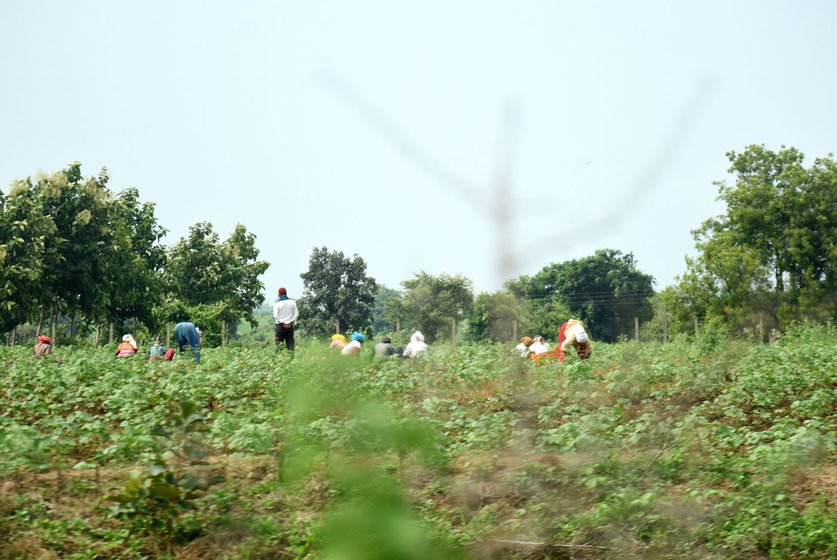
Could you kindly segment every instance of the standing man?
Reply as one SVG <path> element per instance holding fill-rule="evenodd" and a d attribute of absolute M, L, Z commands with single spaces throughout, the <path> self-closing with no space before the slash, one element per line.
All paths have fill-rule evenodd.
<path fill-rule="evenodd" d="M 178 346 L 180 354 L 186 345 L 190 346 L 196 363 L 200 363 L 200 356 L 202 345 L 202 337 L 199 330 L 193 323 L 187 322 L 181 322 L 176 324 L 174 331 L 175 340 Z"/>
<path fill-rule="evenodd" d="M 288 297 L 286 289 L 282 286 L 278 291 L 278 298 L 274 305 L 273 313 L 275 324 L 275 343 L 278 350 L 283 340 L 289 352 L 293 353 L 295 344 L 294 337 L 294 326 L 299 314 L 296 302 Z"/>

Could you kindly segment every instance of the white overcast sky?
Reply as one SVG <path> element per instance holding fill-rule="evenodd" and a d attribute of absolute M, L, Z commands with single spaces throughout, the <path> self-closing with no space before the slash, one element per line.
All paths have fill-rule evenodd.
<path fill-rule="evenodd" d="M 362 255 L 372 276 L 392 289 L 417 272 L 464 274 L 478 291 L 498 289 L 498 237 L 492 210 L 504 209 L 514 216 L 504 241 L 515 250 L 515 274 L 532 274 L 548 263 L 588 256 L 601 247 L 631 252 L 662 289 L 684 271 L 684 256 L 695 253 L 690 231 L 722 210 L 713 181 L 727 178 L 725 152 L 758 142 L 777 150 L 783 144 L 799 148 L 811 159 L 834 152 L 837 136 L 837 4 L 832 0 L 617 1 L 364 0 L 322 1 L 72 1 L 4 0 L 0 5 L 0 189 L 13 180 L 81 161 L 86 176 L 108 166 L 113 191 L 135 185 L 144 200 L 156 202 L 158 221 L 170 231 L 165 242 L 171 245 L 196 222 L 209 221 L 224 239 L 238 222 L 257 235 L 261 257 L 273 264 L 263 278 L 271 300 L 280 284 L 298 298 L 313 246 Z M 444 168 L 473 185 L 466 195 L 429 170 Z M 493 192 L 505 160 L 511 193 L 509 200 Z M 360 111 L 347 90 L 362 98 L 376 116 Z M 423 151 L 408 155 L 404 141 Z"/>

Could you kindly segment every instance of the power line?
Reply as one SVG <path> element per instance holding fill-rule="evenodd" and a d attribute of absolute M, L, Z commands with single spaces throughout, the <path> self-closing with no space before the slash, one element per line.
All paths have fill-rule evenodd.
<path fill-rule="evenodd" d="M 511 139 L 518 121 L 516 112 L 508 110 L 505 121 L 506 132 L 503 136 L 505 143 L 500 151 L 495 181 L 494 196 L 484 198 L 482 189 L 441 163 L 384 115 L 381 110 L 362 96 L 344 80 L 330 70 L 323 73 L 323 82 L 352 108 L 406 157 L 452 192 L 464 199 L 468 206 L 481 209 L 493 221 L 497 247 L 497 268 L 500 284 L 515 274 L 518 264 L 516 255 L 542 255 L 544 245 L 553 244 L 560 247 L 570 230 L 578 238 L 592 238 L 604 229 L 613 227 L 626 219 L 629 210 L 637 206 L 658 181 L 666 164 L 674 158 L 685 138 L 687 130 L 696 119 L 700 108 L 708 94 L 710 83 L 708 79 L 702 80 L 695 89 L 694 93 L 678 114 L 661 148 L 619 200 L 601 218 L 574 226 L 535 243 L 533 248 L 516 252 L 512 250 L 512 221 L 520 211 L 511 199 L 508 176 L 511 165 Z M 527 205 L 522 209 L 528 212 L 541 212 L 548 204 Z"/>

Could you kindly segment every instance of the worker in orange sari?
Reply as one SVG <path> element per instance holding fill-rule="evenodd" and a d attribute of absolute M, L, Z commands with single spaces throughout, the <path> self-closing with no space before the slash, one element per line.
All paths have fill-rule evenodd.
<path fill-rule="evenodd" d="M 127 334 L 123 336 L 122 341 L 117 348 L 115 355 L 120 358 L 134 355 L 137 353 L 138 349 L 137 343 L 131 334 Z"/>
<path fill-rule="evenodd" d="M 565 360 L 564 353 L 568 351 L 571 346 L 575 348 L 578 354 L 581 359 L 586 359 L 590 357 L 592 350 L 589 337 L 581 321 L 574 319 L 570 319 L 560 326 L 558 334 L 558 344 L 556 352 L 562 364 Z"/>

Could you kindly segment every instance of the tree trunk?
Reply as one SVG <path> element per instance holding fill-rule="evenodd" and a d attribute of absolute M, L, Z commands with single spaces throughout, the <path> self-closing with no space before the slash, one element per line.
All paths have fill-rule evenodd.
<path fill-rule="evenodd" d="M 50 334 L 52 341 L 52 345 L 55 346 L 57 345 L 56 337 L 57 319 L 56 303 L 53 301 L 51 306 L 50 317 Z"/>
<path fill-rule="evenodd" d="M 36 332 L 36 336 L 40 336 L 42 332 L 44 315 L 44 305 L 41 303 L 39 307 L 39 315 Z"/>

